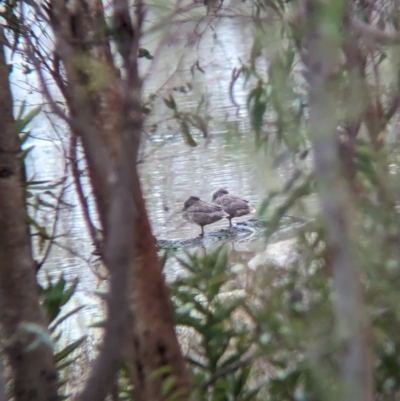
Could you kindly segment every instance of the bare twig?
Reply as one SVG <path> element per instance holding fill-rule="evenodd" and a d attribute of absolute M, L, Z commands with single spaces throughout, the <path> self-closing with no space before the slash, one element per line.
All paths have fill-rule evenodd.
<path fill-rule="evenodd" d="M 243 71 L 243 66 L 239 68 L 235 68 L 232 70 L 231 79 L 229 86 L 229 95 L 232 103 L 237 109 L 237 114 L 238 114 L 240 110 L 240 106 L 236 101 L 234 97 L 234 86 L 240 75 Z"/>
<path fill-rule="evenodd" d="M 77 138 L 72 134 L 70 142 L 70 150 L 71 166 L 72 174 L 74 179 L 75 185 L 79 200 L 86 224 L 90 234 L 91 238 L 96 250 L 102 258 L 102 244 L 99 240 L 96 228 L 95 227 L 90 216 L 89 207 L 87 200 L 85 196 L 81 182 L 80 175 L 78 167 L 77 154 Z"/>

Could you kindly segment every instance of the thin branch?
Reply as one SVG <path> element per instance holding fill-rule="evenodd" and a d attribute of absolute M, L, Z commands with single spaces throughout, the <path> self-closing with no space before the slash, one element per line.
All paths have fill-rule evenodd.
<path fill-rule="evenodd" d="M 68 96 L 65 82 L 62 77 L 60 71 L 60 62 L 58 54 L 55 52 L 53 52 L 53 68 L 51 68 L 49 64 L 44 55 L 40 52 L 39 46 L 35 46 L 32 42 L 32 38 L 37 42 L 35 43 L 40 43 L 39 39 L 34 30 L 27 27 L 24 32 L 24 36 L 25 40 L 30 51 L 27 58 L 34 62 L 36 71 L 38 66 L 37 63 L 39 61 L 32 59 L 32 56 L 39 58 L 40 62 L 46 70 L 52 77 L 65 100 Z M 40 8 L 35 4 L 34 7 L 37 16 L 44 19 L 44 15 Z M 28 20 L 22 2 L 20 4 L 20 12 L 24 19 L 24 20 Z"/>
<path fill-rule="evenodd" d="M 352 27 L 356 33 L 360 35 L 361 39 L 368 45 L 373 45 L 377 44 L 384 45 L 396 44 L 400 44 L 400 34 L 393 34 L 385 32 L 376 27 L 366 23 L 354 17 L 350 21 Z"/>
<path fill-rule="evenodd" d="M 89 207 L 87 200 L 84 194 L 83 188 L 81 183 L 79 169 L 78 170 L 77 151 L 77 140 L 76 136 L 72 135 L 70 142 L 70 147 L 71 169 L 75 184 L 76 189 L 86 225 L 89 231 L 92 240 L 96 250 L 102 259 L 102 245 L 99 240 L 97 230 L 94 225 L 90 216 Z"/>
<path fill-rule="evenodd" d="M 390 121 L 390 120 L 395 114 L 398 110 L 400 106 L 400 86 L 392 97 L 388 102 L 388 105 L 387 110 L 384 114 L 384 122 L 386 123 Z M 399 83 L 400 85 L 400 80 Z"/>
<path fill-rule="evenodd" d="M 61 190 L 59 195 L 56 200 L 56 209 L 55 207 L 56 212 L 54 220 L 52 226 L 52 234 L 55 234 L 56 232 L 60 214 L 60 207 L 66 188 L 64 185 Z M 43 266 L 49 255 L 52 248 L 53 242 L 53 237 L 55 237 L 56 236 L 52 236 L 49 241 L 50 241 L 47 247 L 44 255 L 42 259 L 38 264 L 38 269 L 39 269 Z"/>
<path fill-rule="evenodd" d="M 209 386 L 213 385 L 217 380 L 227 375 L 236 371 L 241 368 L 246 366 L 253 362 L 254 358 L 253 357 L 249 357 L 232 365 L 222 370 L 214 375 L 201 386 L 202 390 L 206 390 Z"/>
<path fill-rule="evenodd" d="M 32 50 L 32 45 L 25 36 L 26 45 L 25 49 L 29 60 L 34 64 L 35 70 L 38 75 L 42 93 L 50 105 L 51 109 L 55 115 L 65 122 L 70 126 L 72 122 L 64 112 L 57 104 L 51 94 L 45 79 L 43 73 L 41 65 L 39 61 L 35 55 L 33 48 Z"/>
<path fill-rule="evenodd" d="M 232 70 L 231 79 L 229 86 L 229 94 L 232 104 L 236 107 L 237 111 L 237 116 L 240 110 L 240 105 L 235 101 L 233 90 L 234 92 L 234 86 L 236 82 L 240 76 L 243 71 L 244 71 L 244 67 L 243 66 L 237 69 L 236 67 Z"/>

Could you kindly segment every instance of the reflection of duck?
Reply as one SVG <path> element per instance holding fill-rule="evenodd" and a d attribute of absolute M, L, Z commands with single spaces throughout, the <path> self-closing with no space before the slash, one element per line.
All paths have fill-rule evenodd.
<path fill-rule="evenodd" d="M 228 190 L 220 189 L 214 193 L 212 197 L 212 202 L 222 207 L 224 211 L 228 214 L 229 224 L 231 228 L 232 224 L 231 220 L 235 217 L 239 217 L 255 211 L 250 207 L 247 200 L 238 197 L 234 195 L 229 194 Z"/>
<path fill-rule="evenodd" d="M 222 207 L 215 204 L 210 204 L 201 200 L 198 197 L 192 196 L 185 201 L 184 206 L 182 210 L 182 217 L 186 220 L 192 223 L 199 225 L 201 228 L 201 237 L 204 233 L 204 226 L 208 225 L 220 220 L 228 215 L 223 211 Z"/>

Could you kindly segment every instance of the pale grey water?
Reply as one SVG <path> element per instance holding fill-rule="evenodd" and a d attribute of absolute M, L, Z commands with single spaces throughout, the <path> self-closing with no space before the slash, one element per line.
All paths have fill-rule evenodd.
<path fill-rule="evenodd" d="M 142 185 L 154 234 L 160 239 L 182 239 L 198 236 L 199 228 L 182 220 L 179 213 L 186 198 L 191 195 L 196 195 L 208 201 L 215 190 L 222 187 L 249 200 L 255 209 L 269 192 L 282 186 L 285 171 L 271 169 L 271 160 L 260 150 L 255 151 L 254 139 L 249 127 L 246 109 L 246 91 L 240 78 L 235 86 L 235 99 L 241 106 L 239 112 L 231 103 L 228 92 L 232 69 L 248 59 L 252 44 L 252 24 L 250 18 L 239 18 L 205 19 L 200 23 L 189 22 L 180 26 L 171 27 L 161 35 L 152 36 L 143 46 L 159 57 L 157 62 L 141 59 L 142 74 L 151 68 L 144 86 L 145 97 L 155 92 L 159 95 L 150 118 L 146 122 L 146 127 L 158 124 L 157 131 L 145 141 L 143 152 L 146 156 L 140 167 Z M 93 273 L 96 258 L 91 255 L 93 250 L 73 186 L 66 190 L 64 200 L 76 206 L 62 211 L 59 220 L 57 234 L 64 234 L 57 240 L 62 247 L 54 247 L 41 272 L 41 278 L 47 272 L 56 273 L 63 272 L 67 278 L 80 277 L 79 291 L 73 302 L 74 306 L 83 304 L 88 307 L 76 318 L 65 323 L 74 336 L 86 332 L 87 325 L 101 318 L 102 312 L 93 293 L 96 289 L 104 289 L 105 283 Z M 31 125 L 35 139 L 30 142 L 36 146 L 28 157 L 29 174 L 34 174 L 36 180 L 57 180 L 64 175 L 64 155 L 69 142 L 64 139 L 62 123 L 59 128 L 60 138 L 55 137 L 48 119 L 43 115 Z M 173 93 L 182 111 L 196 110 L 200 95 L 204 95 L 207 101 L 203 111 L 210 121 L 208 139 L 203 139 L 201 133 L 192 133 L 199 146 L 192 148 L 186 145 L 171 118 L 171 112 L 164 108 L 162 98 L 167 97 L 169 93 Z M 31 104 L 40 103 L 40 95 L 27 93 L 27 81 L 32 82 L 33 78 L 24 76 L 16 69 L 13 77 L 15 84 L 13 89 L 18 99 L 26 97 Z M 266 246 L 257 242 L 255 249 L 252 245 L 238 244 L 232 247 L 231 260 L 233 264 L 246 262 L 257 251 Z M 172 88 L 187 82 L 193 83 L 193 89 L 188 95 L 172 92 Z M 56 215 L 50 212 L 37 214 L 45 226 L 50 228 Z M 167 277 L 172 277 L 179 272 L 179 265 L 172 259 L 167 267 Z M 205 74 L 196 71 L 192 80 L 191 68 L 197 60 Z M 194 37 L 193 28 L 195 24 L 203 32 L 201 41 Z M 225 226 L 228 222 L 222 221 L 206 227 L 207 231 Z M 161 51 L 157 50 L 161 38 L 166 40 Z M 48 196 L 43 196 L 47 200 L 52 199 Z"/>

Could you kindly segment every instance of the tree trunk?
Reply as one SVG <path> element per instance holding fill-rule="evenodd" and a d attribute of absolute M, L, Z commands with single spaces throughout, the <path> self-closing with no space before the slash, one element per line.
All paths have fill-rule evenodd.
<path fill-rule="evenodd" d="M 160 391 L 161 382 L 167 375 L 159 377 L 151 377 L 151 373 L 164 366 L 168 366 L 172 368 L 171 374 L 176 378 L 176 385 L 173 390 L 188 390 L 190 381 L 189 377 L 176 337 L 172 309 L 158 257 L 154 238 L 152 234 L 138 177 L 135 179 L 135 202 L 137 210 L 135 245 L 135 266 L 130 277 L 130 306 L 134 321 L 133 328 L 134 362 L 137 386 L 140 400 L 163 400 Z"/>
<path fill-rule="evenodd" d="M 115 8 L 116 31 L 115 35 L 121 55 L 125 61 L 126 78 L 120 78 L 115 68 L 109 47 L 109 40 L 102 29 L 104 18 L 101 1 L 86 4 L 85 8 L 77 8 L 70 12 L 61 1 L 52 3 L 54 7 L 52 20 L 57 39 L 57 50 L 64 64 L 68 83 L 70 90 L 68 103 L 73 121 L 84 123 L 70 126 L 74 133 L 82 138 L 83 145 L 87 158 L 90 175 L 102 223 L 106 224 L 110 200 L 110 195 L 107 180 L 108 176 L 101 172 L 95 161 L 95 150 L 86 137 L 97 135 L 107 151 L 106 160 L 118 160 L 120 154 L 125 151 L 123 142 L 117 138 L 130 138 L 132 142 L 130 158 L 133 178 L 131 184 L 132 198 L 136 213 L 134 224 L 134 236 L 132 249 L 134 261 L 130 267 L 129 282 L 129 307 L 133 323 L 127 336 L 132 343 L 125 349 L 130 349 L 133 354 L 126 356 L 129 361 L 134 385 L 140 400 L 162 400 L 161 384 L 164 377 L 154 377 L 150 375 L 158 368 L 167 366 L 171 368 L 171 374 L 177 379 L 172 391 L 181 390 L 182 394 L 188 390 L 190 381 L 175 332 L 172 310 L 160 265 L 140 185 L 136 163 L 142 127 L 141 96 L 141 82 L 137 72 L 137 54 L 131 49 L 137 49 L 140 32 L 140 22 L 133 29 L 128 12 Z M 96 72 L 77 64 L 73 61 L 81 59 L 84 55 L 88 65 L 101 63 L 103 70 L 108 71 L 108 76 L 104 76 L 102 85 L 94 90 L 88 90 L 88 82 L 92 82 Z M 108 235 L 108 227 L 103 225 L 106 239 Z M 85 127 L 90 127 L 90 134 L 85 132 Z M 126 2 L 121 2 L 121 8 L 125 6 Z M 70 21 L 65 17 L 70 13 Z M 114 319 L 109 313 L 108 319 Z M 96 38 L 94 46 L 92 38 Z"/>
<path fill-rule="evenodd" d="M 3 360 L 0 359 L 0 401 L 7 401 L 6 383 L 5 378 L 5 373 L 4 364 Z"/>
<path fill-rule="evenodd" d="M 332 265 L 333 283 L 333 301 L 336 320 L 336 333 L 343 346 L 340 376 L 341 399 L 356 401 L 373 401 L 373 382 L 371 358 L 365 312 L 362 297 L 359 266 L 354 247 L 353 229 L 354 213 L 348 186 L 342 175 L 337 140 L 336 101 L 334 74 L 339 55 L 340 30 L 346 2 L 342 0 L 336 3 L 337 13 L 334 17 L 328 8 L 332 3 L 323 4 L 317 0 L 308 0 L 307 5 L 306 36 L 305 34 L 303 60 L 308 70 L 310 115 L 309 120 L 309 133 L 312 144 L 314 160 L 314 169 L 327 236 L 326 241 L 327 248 Z M 339 14 L 340 6 L 343 13 Z"/>
<path fill-rule="evenodd" d="M 1 113 L 0 126 L 0 320 L 4 334 L 8 340 L 19 330 L 20 335 L 8 344 L 6 351 L 11 365 L 14 381 L 14 393 L 16 401 L 39 400 L 57 400 L 57 376 L 52 351 L 46 344 L 42 344 L 29 351 L 25 349 L 33 339 L 31 334 L 21 331 L 20 323 L 33 323 L 47 334 L 45 318 L 41 312 L 37 290 L 36 275 L 36 268 L 30 250 L 30 238 L 26 228 L 26 214 L 20 177 L 20 165 L 17 159 L 18 141 L 13 115 L 13 106 L 8 77 L 8 68 L 6 64 L 3 46 L 0 47 L 0 109 Z M 0 36 L 4 32 L 0 30 Z"/>

